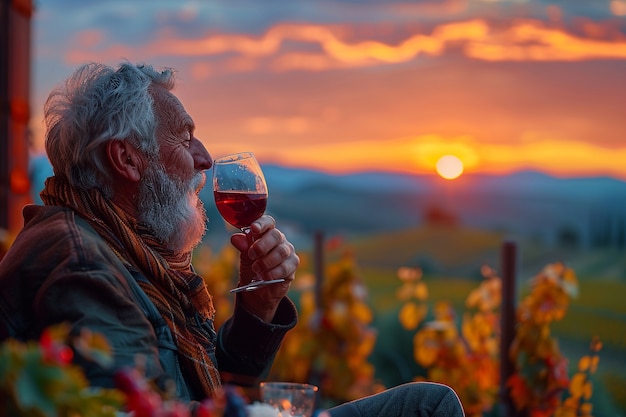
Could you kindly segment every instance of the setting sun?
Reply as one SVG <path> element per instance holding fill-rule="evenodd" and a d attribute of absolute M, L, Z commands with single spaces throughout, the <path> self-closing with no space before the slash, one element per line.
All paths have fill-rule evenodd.
<path fill-rule="evenodd" d="M 445 155 L 438 160 L 436 164 L 436 170 L 439 175 L 444 179 L 451 180 L 459 177 L 463 172 L 463 164 L 461 160 L 457 157 L 453 155 Z"/>

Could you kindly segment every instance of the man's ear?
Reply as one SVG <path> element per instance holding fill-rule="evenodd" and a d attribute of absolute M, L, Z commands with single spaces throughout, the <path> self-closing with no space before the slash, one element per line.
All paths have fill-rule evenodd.
<path fill-rule="evenodd" d="M 113 173 L 130 181 L 137 182 L 141 179 L 141 173 L 139 167 L 139 156 L 135 148 L 126 141 L 122 140 L 111 140 L 106 143 L 106 154 L 113 170 Z"/>

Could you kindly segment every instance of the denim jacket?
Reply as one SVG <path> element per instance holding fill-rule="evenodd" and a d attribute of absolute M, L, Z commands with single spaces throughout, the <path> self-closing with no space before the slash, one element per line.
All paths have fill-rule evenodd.
<path fill-rule="evenodd" d="M 120 260 L 93 228 L 83 219 L 68 208 L 30 205 L 24 208 L 25 226 L 5 256 L 0 262 L 0 340 L 10 337 L 22 340 L 37 339 L 43 330 L 54 323 L 69 322 L 75 335 L 84 327 L 104 335 L 112 348 L 114 363 L 112 367 L 104 368 L 83 358 L 76 352 L 75 361 L 82 366 L 91 385 L 112 388 L 114 372 L 124 366 L 134 366 L 138 354 L 143 358 L 146 377 L 160 381 L 171 380 L 175 381 L 178 397 L 183 400 L 198 400 L 202 399 L 186 381 L 180 369 L 176 344 L 170 330 L 154 305 L 136 282 L 147 279 L 142 273 Z M 274 322 L 268 324 L 236 304 L 233 314 L 216 333 L 212 321 L 197 323 L 215 343 L 208 355 L 217 363 L 224 382 L 251 386 L 266 376 L 286 332 L 295 326 L 297 319 L 296 308 L 287 297 L 281 301 Z"/>

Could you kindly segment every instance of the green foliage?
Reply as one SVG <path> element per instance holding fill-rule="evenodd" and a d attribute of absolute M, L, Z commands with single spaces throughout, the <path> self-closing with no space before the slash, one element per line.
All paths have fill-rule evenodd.
<path fill-rule="evenodd" d="M 345 252 L 338 260 L 327 265 L 325 271 L 325 279 L 320 292 L 320 298 L 316 297 L 313 275 L 300 276 L 295 288 L 299 293 L 299 324 L 286 337 L 278 354 L 270 375 L 270 380 L 276 380 L 313 383 L 319 386 L 324 400 L 330 405 L 355 399 L 380 391 L 384 388 L 374 381 L 374 368 L 368 360 L 376 341 L 376 331 L 371 325 L 373 315 L 366 302 L 367 291 L 357 273 L 351 253 Z"/>
<path fill-rule="evenodd" d="M 401 309 L 399 320 L 406 329 L 417 329 L 413 340 L 414 360 L 427 370 L 426 378 L 419 376 L 415 380 L 427 380 L 444 383 L 454 388 L 459 396 L 467 416 L 480 416 L 485 411 L 491 409 L 496 401 L 499 384 L 499 355 L 498 334 L 499 318 L 497 311 L 500 304 L 501 285 L 500 280 L 490 268 L 485 267 L 482 274 L 485 278 L 477 288 L 469 292 L 466 301 L 467 312 L 463 315 L 460 330 L 456 325 L 457 320 L 456 311 L 450 302 L 444 301 L 436 302 L 433 309 L 434 320 L 425 323 L 418 329 L 418 325 L 423 321 L 423 314 L 418 323 L 409 321 Z M 422 289 L 415 293 L 415 297 L 425 303 L 426 299 L 419 296 L 427 291 Z M 411 305 L 411 300 L 405 300 L 404 306 Z M 400 269 L 398 276 L 405 282 Z M 400 292 L 399 299 L 404 299 Z"/>
<path fill-rule="evenodd" d="M 590 354 L 582 357 L 579 362 L 577 371 L 572 377 L 569 386 L 567 398 L 558 406 L 555 413 L 555 417 L 592 417 L 593 406 L 591 402 L 591 398 L 593 393 L 592 375 L 596 373 L 599 361 L 599 357 L 598 353 L 601 349 L 602 345 L 598 338 L 594 338 L 591 343 L 590 348 Z"/>
<path fill-rule="evenodd" d="M 397 297 L 405 303 L 399 314 L 399 321 L 406 330 L 417 329 L 413 342 L 415 360 L 427 370 L 427 380 L 444 383 L 454 388 L 459 395 L 468 416 L 479 416 L 492 409 L 498 398 L 500 348 L 499 341 L 499 309 L 501 302 L 501 288 L 500 279 L 491 268 L 483 267 L 482 272 L 484 279 L 466 298 L 466 313 L 462 316 L 460 331 L 457 327 L 456 311 L 449 302 L 436 301 L 433 312 L 434 320 L 421 324 L 425 316 L 427 290 L 421 280 L 421 273 L 407 274 L 404 268 L 399 270 L 398 275 L 403 283 Z M 506 381 L 512 400 L 518 409 L 533 417 L 560 417 L 591 416 L 592 374 L 596 372 L 599 359 L 600 342 L 595 338 L 589 355 L 583 356 L 571 381 L 567 372 L 567 359 L 561 354 L 557 341 L 550 333 L 550 323 L 564 319 L 571 299 L 579 292 L 574 271 L 560 263 L 548 265 L 533 278 L 531 291 L 521 302 L 517 310 L 516 333 L 510 352 L 505 352 L 514 363 L 515 373 Z M 562 395 L 567 389 L 568 396 L 563 402 Z"/>
<path fill-rule="evenodd" d="M 482 281 L 477 284 L 470 279 L 423 277 L 420 268 L 399 268 L 392 275 L 391 268 L 372 261 L 362 274 L 373 297 L 374 311 L 379 315 L 373 323 L 387 323 L 379 318 L 391 310 L 397 312 L 398 321 L 406 332 L 413 331 L 413 359 L 421 369 L 414 378 L 442 382 L 454 387 L 462 400 L 468 416 L 478 416 L 491 411 L 499 401 L 499 310 L 501 293 L 500 280 L 490 267 L 481 268 Z M 569 301 L 578 287 L 572 270 L 559 263 L 549 264 L 535 277 L 518 314 L 517 345 L 511 353 L 517 364 L 516 376 L 509 385 L 518 388 L 515 395 L 521 409 L 526 409 L 534 416 L 568 415 L 566 408 L 572 409 L 575 400 L 563 400 L 563 395 L 578 399 L 573 410 L 580 415 L 591 415 L 589 388 L 580 391 L 581 371 L 575 372 L 571 378 L 579 384 L 570 386 L 567 362 L 547 326 L 565 320 Z M 384 324 L 385 339 L 376 343 L 386 345 L 388 349 L 398 352 L 404 351 L 403 346 L 398 346 L 399 340 L 406 340 L 403 333 L 393 332 Z M 311 351 L 298 344 L 293 350 L 302 356 L 291 356 L 287 362 L 293 369 L 295 363 L 307 363 Z M 402 365 L 402 357 L 378 354 L 376 364 L 385 363 L 400 367 L 405 371 L 414 367 Z M 328 337 L 318 332 L 314 337 L 308 336 L 313 344 L 328 345 Z M 590 387 L 591 375 L 589 366 L 582 386 Z M 367 252 L 367 245 L 363 241 L 358 250 L 361 256 Z M 379 256 L 390 253 L 382 245 Z M 431 231 L 423 233 L 443 235 L 443 231 Z M 343 362 L 347 362 L 346 357 L 335 351 Z M 414 238 L 413 232 L 400 232 L 399 237 L 403 233 Z M 438 249 L 431 249 L 431 255 L 435 255 Z M 595 334 L 590 325 L 588 334 Z M 456 312 L 463 309 L 464 313 L 459 316 Z M 349 371 L 338 366 L 344 373 Z M 398 309 L 398 300 L 403 303 Z M 353 262 L 349 267 L 357 268 Z M 587 355 L 580 359 L 585 362 Z"/>
<path fill-rule="evenodd" d="M 468 415 L 477 415 L 491 409 L 497 400 L 498 279 L 491 269 L 482 269 L 483 281 L 445 277 L 423 276 L 418 267 L 395 269 L 378 265 L 357 270 L 354 253 L 329 246 L 324 285 L 318 299 L 313 275 L 300 273 L 292 289 L 292 297 L 299 303 L 300 323 L 285 339 L 272 370 L 271 379 L 317 383 L 329 405 L 377 392 L 384 388 L 371 357 L 377 345 L 385 344 L 396 353 L 407 351 L 413 364 L 408 364 L 399 357 L 391 358 L 403 372 L 420 369 L 409 377 L 445 382 L 458 391 Z M 626 311 L 622 298 L 626 284 L 618 282 L 597 282 L 587 286 L 575 305 L 570 306 L 567 291 L 572 289 L 571 271 L 560 264 L 551 264 L 540 274 L 561 277 L 538 286 L 536 276 L 521 306 L 540 319 L 536 328 L 518 327 L 518 350 L 512 353 L 518 365 L 518 389 L 522 379 L 535 381 L 532 385 L 544 391 L 551 389 L 563 394 L 547 413 L 533 415 L 591 416 L 592 375 L 597 371 L 599 344 L 592 345 L 589 355 L 583 355 L 570 379 L 555 336 L 556 332 L 581 339 L 581 334 L 596 334 L 617 348 L 625 346 L 623 315 Z M 169 399 L 171 394 L 154 392 L 152 387 L 140 383 L 149 394 L 138 396 L 123 390 L 101 390 L 90 388 L 81 371 L 71 364 L 72 351 L 64 342 L 68 343 L 84 357 L 108 366 L 111 358 L 106 341 L 100 336 L 86 332 L 69 341 L 67 329 L 62 326 L 46 332 L 39 342 L 23 343 L 11 340 L 2 345 L 0 351 L 0 415 L 37 417 L 114 416 L 117 410 L 147 405 L 130 398 L 149 398 L 155 414 L 187 416 L 186 412 Z M 229 246 L 214 255 L 205 246 L 196 255 L 196 268 L 206 279 L 218 311 L 218 325 L 232 309 L 232 297 L 227 293 L 237 277 L 237 253 Z M 619 407 L 626 408 L 620 374 L 609 374 L 600 377 Z M 429 230 L 423 237 L 435 238 L 428 258 L 446 261 L 444 251 L 455 251 L 444 245 L 445 232 Z M 488 250 L 493 243 L 490 236 L 466 236 L 477 245 L 477 249 L 462 251 L 468 259 Z M 562 377 L 556 386 L 542 385 L 534 378 L 552 373 Z M 380 340 L 380 335 L 395 322 L 398 328 L 398 339 Z M 534 393 L 520 389 L 519 398 L 527 407 Z M 390 310 L 399 315 L 389 320 L 381 321 Z M 214 416 L 222 412 L 213 405 Z M 377 328 L 373 323 L 384 323 L 384 328 Z M 307 269 L 305 255 L 303 259 L 303 270 Z M 409 255 L 393 254 L 399 259 Z M 143 376 L 132 374 L 139 382 Z M 386 249 L 377 256 L 385 257 Z M 551 282 L 559 285 L 546 287 Z"/>
<path fill-rule="evenodd" d="M 64 344 L 68 337 L 68 327 L 59 325 L 44 332 L 39 342 L 22 343 L 15 340 L 8 340 L 0 346 L 0 415 L 7 415 L 25 417 L 63 417 L 77 416 L 114 417 L 116 410 L 120 409 L 123 403 L 123 396 L 115 390 L 95 389 L 90 387 L 81 369 L 70 363 L 74 352 Z M 107 361 L 107 352 L 97 345 L 92 348 L 95 357 Z M 81 340 L 83 351 L 91 350 L 87 340 Z"/>
<path fill-rule="evenodd" d="M 177 400 L 172 392 L 161 392 L 152 381 L 145 378 L 139 366 L 117 370 L 115 375 L 116 389 L 91 388 L 81 368 L 71 363 L 75 351 L 105 367 L 112 364 L 111 350 L 106 340 L 102 335 L 83 330 L 78 337 L 69 339 L 69 326 L 62 324 L 46 329 L 39 340 L 25 343 L 10 339 L 0 345 L 0 416 L 21 417 L 117 417 L 122 412 L 138 417 L 192 417 L 189 405 Z M 246 406 L 243 395 L 236 388 L 226 387 L 217 392 L 215 396 L 198 403 L 194 417 L 240 417 L 246 414 Z M 70 342 L 74 350 L 69 347 Z"/>
<path fill-rule="evenodd" d="M 532 281 L 532 290 L 521 302 L 518 308 L 516 334 L 509 355 L 514 364 L 516 372 L 506 382 L 515 406 L 521 410 L 530 410 L 532 416 L 553 416 L 561 406 L 561 396 L 570 383 L 567 371 L 567 359 L 561 353 L 557 339 L 551 335 L 551 324 L 564 318 L 572 298 L 578 294 L 578 284 L 574 271 L 561 263 L 548 264 Z"/>

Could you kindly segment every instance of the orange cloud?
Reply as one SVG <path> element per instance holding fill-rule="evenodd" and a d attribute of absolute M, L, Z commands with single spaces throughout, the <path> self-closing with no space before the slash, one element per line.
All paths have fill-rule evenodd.
<path fill-rule="evenodd" d="M 422 54 L 441 55 L 450 47 L 459 45 L 467 56 L 474 59 L 493 61 L 565 61 L 599 59 L 626 59 L 626 39 L 590 39 L 569 33 L 563 29 L 550 27 L 544 22 L 536 20 L 513 21 L 506 29 L 493 28 L 486 20 L 474 19 L 465 21 L 442 24 L 436 27 L 430 35 L 416 34 L 396 44 L 390 44 L 375 40 L 349 42 L 343 39 L 340 27 L 304 24 L 279 24 L 272 27 L 261 36 L 239 35 L 212 35 L 198 39 L 179 39 L 169 30 L 163 31 L 152 44 L 138 47 L 135 51 L 130 47 L 112 46 L 105 50 L 88 47 L 82 43 L 84 33 L 77 35 L 77 46 L 68 52 L 68 58 L 72 63 L 97 59 L 107 56 L 117 59 L 121 56 L 141 56 L 152 58 L 158 56 L 178 56 L 195 57 L 220 56 L 233 53 L 246 58 L 246 65 L 238 69 L 243 71 L 256 69 L 259 65 L 256 60 L 267 59 L 274 60 L 270 67 L 276 70 L 306 69 L 316 71 L 332 68 L 394 64 L 412 60 Z M 318 52 L 303 52 L 283 51 L 285 42 L 315 44 L 321 48 Z"/>
<path fill-rule="evenodd" d="M 626 59 L 626 41 L 620 40 L 615 41 L 591 39 L 586 39 L 569 34 L 559 29 L 547 28 L 543 23 L 536 21 L 522 21 L 514 24 L 504 32 L 476 42 L 469 42 L 465 48 L 467 55 L 473 58 L 494 61 L 577 61 L 591 59 Z"/>

